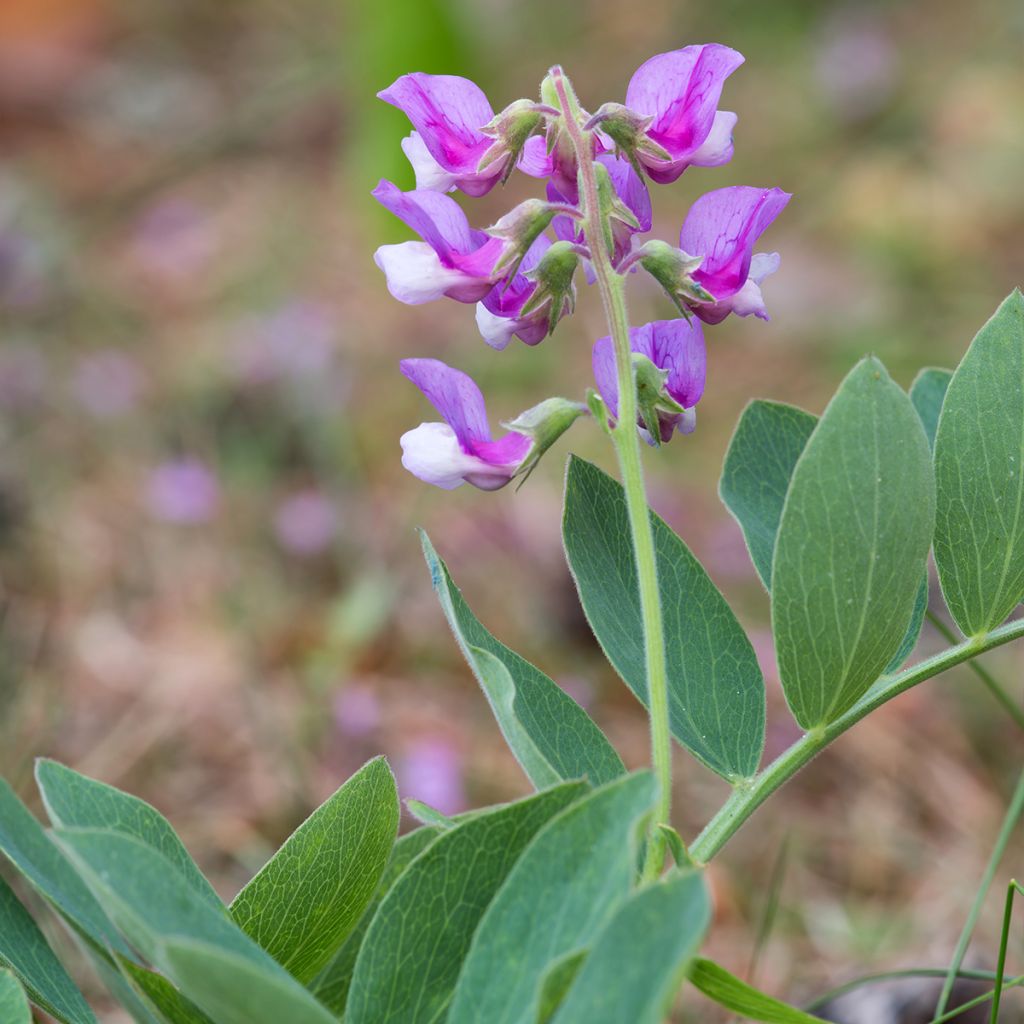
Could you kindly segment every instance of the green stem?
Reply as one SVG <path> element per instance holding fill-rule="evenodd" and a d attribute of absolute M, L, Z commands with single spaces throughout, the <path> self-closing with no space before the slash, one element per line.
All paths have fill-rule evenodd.
<path fill-rule="evenodd" d="M 921 682 L 990 650 L 1024 636 L 1024 620 L 1015 620 L 997 628 L 984 636 L 965 641 L 916 664 L 872 687 L 855 706 L 829 725 L 803 736 L 762 771 L 735 790 L 690 847 L 691 857 L 701 865 L 711 860 L 764 801 L 831 742 L 884 703 Z"/>
<path fill-rule="evenodd" d="M 1010 696 L 984 666 L 972 661 L 969 666 L 1004 709 L 1019 727 L 1024 731 L 1024 709 L 1018 707 Z M 939 617 L 929 609 L 926 613 L 928 620 L 939 633 L 950 643 L 956 643 L 956 635 L 950 627 Z"/>
<path fill-rule="evenodd" d="M 939 1017 L 946 1011 L 956 977 L 964 958 L 982 908 L 1006 848 L 1024 810 L 1024 771 L 1022 771 L 1001 828 L 959 939 L 935 1011 L 935 1016 Z"/>
<path fill-rule="evenodd" d="M 812 1012 L 824 1006 L 836 998 L 865 986 L 887 981 L 916 978 L 946 978 L 947 968 L 908 968 L 904 969 L 868 974 L 835 987 L 817 996 L 810 1002 L 803 1005 L 805 1012 Z M 958 972 L 958 977 L 962 979 L 985 981 L 996 981 L 1000 976 L 997 972 L 981 970 L 963 969 Z M 1004 982 L 1012 979 L 1006 978 Z"/>
<path fill-rule="evenodd" d="M 1003 972 L 1005 968 L 1006 958 L 1009 941 L 1009 934 L 1012 917 L 1014 894 L 1018 893 L 1024 896 L 1024 888 L 1014 879 L 1009 883 L 1006 900 L 1004 906 L 1004 915 L 997 966 L 997 979 L 994 991 L 990 1020 L 990 1024 L 998 1024 L 998 1018 L 1003 987 Z"/>
<path fill-rule="evenodd" d="M 612 265 L 612 256 L 606 246 L 595 171 L 591 135 L 582 129 L 579 107 L 559 68 L 550 72 L 563 110 L 565 129 L 574 147 L 579 170 L 579 181 L 584 215 L 583 230 L 614 347 L 618 389 L 617 421 L 611 433 L 620 468 L 633 543 L 644 632 L 645 659 L 653 768 L 659 783 L 659 799 L 643 874 L 647 880 L 657 877 L 664 863 L 665 842 L 656 824 L 669 823 L 671 807 L 672 755 L 663 623 L 653 533 L 644 482 L 637 419 L 638 413 L 623 280 Z"/>

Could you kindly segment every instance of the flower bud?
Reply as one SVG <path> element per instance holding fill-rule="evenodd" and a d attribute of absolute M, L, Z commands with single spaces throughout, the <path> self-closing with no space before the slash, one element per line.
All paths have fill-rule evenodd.
<path fill-rule="evenodd" d="M 482 172 L 498 161 L 504 161 L 504 168 L 500 178 L 502 185 L 508 180 L 528 139 L 540 130 L 544 122 L 545 108 L 530 100 L 520 98 L 509 105 L 479 131 L 495 141 L 482 155 L 477 170 Z"/>
<path fill-rule="evenodd" d="M 691 316 L 690 305 L 715 302 L 715 298 L 691 276 L 702 265 L 703 257 L 693 257 L 661 240 L 649 240 L 638 251 L 638 262 L 662 287 L 668 296 L 687 319 Z"/>
<path fill-rule="evenodd" d="M 554 397 L 546 400 L 519 415 L 515 420 L 501 423 L 506 429 L 527 436 L 532 442 L 532 446 L 515 474 L 522 477 L 520 486 L 534 469 L 543 455 L 572 425 L 582 415 L 588 412 L 586 405 L 559 397 Z"/>
<path fill-rule="evenodd" d="M 519 314 L 526 318 L 548 303 L 548 334 L 552 334 L 559 319 L 575 309 L 575 292 L 573 280 L 579 261 L 579 257 L 574 244 L 567 241 L 558 241 L 551 245 L 534 270 L 527 273 L 527 277 L 537 282 L 537 287 Z"/>

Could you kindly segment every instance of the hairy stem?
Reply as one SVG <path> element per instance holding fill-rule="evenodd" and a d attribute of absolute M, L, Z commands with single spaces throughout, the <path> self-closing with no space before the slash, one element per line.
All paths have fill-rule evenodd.
<path fill-rule="evenodd" d="M 582 129 L 579 106 L 560 69 L 552 69 L 552 76 L 562 108 L 566 131 L 573 144 L 579 168 L 579 183 L 584 214 L 583 228 L 614 348 L 618 388 L 617 420 L 611 433 L 622 476 L 637 573 L 643 626 L 653 769 L 659 782 L 659 800 L 643 873 L 646 880 L 657 877 L 664 863 L 665 843 L 657 823 L 669 824 L 671 803 L 672 759 L 663 623 L 652 529 L 641 460 L 641 442 L 637 428 L 637 405 L 623 279 L 614 267 L 606 245 L 598 194 L 591 135 Z"/>
<path fill-rule="evenodd" d="M 738 786 L 690 847 L 690 855 L 697 863 L 704 864 L 712 859 L 764 801 L 831 742 L 884 703 L 920 683 L 992 649 L 1024 636 L 1024 620 L 1014 620 L 981 637 L 967 640 L 875 684 L 853 707 L 827 726 L 804 735 L 753 778 Z"/>

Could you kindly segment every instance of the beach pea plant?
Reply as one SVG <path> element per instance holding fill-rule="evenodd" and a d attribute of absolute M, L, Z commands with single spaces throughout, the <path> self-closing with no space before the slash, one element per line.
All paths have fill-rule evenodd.
<path fill-rule="evenodd" d="M 571 426 L 590 423 L 616 451 L 620 480 L 570 455 L 563 518 L 565 552 L 589 624 L 613 667 L 650 715 L 651 769 L 630 773 L 601 729 L 552 679 L 509 649 L 476 618 L 426 534 L 422 545 L 442 610 L 534 792 L 524 799 L 451 818 L 414 799 L 406 804 L 419 826 L 397 838 L 400 801 L 386 760 L 372 759 L 317 809 L 230 903 L 223 903 L 164 818 L 148 804 L 46 759 L 35 774 L 49 830 L 0 784 L 0 847 L 23 880 L 32 906 L 53 912 L 114 997 L 144 1024 L 545 1024 L 654 1024 L 707 998 L 744 1019 L 798 1024 L 819 1018 L 754 989 L 699 953 L 714 917 L 703 870 L 770 795 L 846 730 L 905 690 L 1024 634 L 1024 620 L 1009 619 L 1024 595 L 1024 296 L 1014 291 L 979 332 L 956 371 L 925 369 L 906 393 L 873 356 L 854 365 L 820 416 L 777 402 L 754 400 L 740 418 L 724 463 L 719 494 L 742 528 L 754 568 L 768 593 L 781 682 L 801 737 L 771 763 L 762 764 L 767 710 L 763 676 L 745 630 L 690 549 L 647 505 L 641 456 L 693 431 L 705 381 L 705 331 L 731 315 L 767 318 L 762 286 L 780 256 L 753 250 L 791 198 L 777 187 L 727 187 L 696 198 L 675 239 L 651 239 L 651 185 L 672 185 L 690 165 L 717 166 L 731 159 L 736 114 L 717 109 L 724 84 L 743 57 L 715 43 L 656 55 L 636 71 L 621 102 L 585 111 L 561 68 L 550 69 L 536 99 L 518 99 L 496 114 L 478 86 L 459 77 L 406 74 L 379 95 L 408 114 L 415 131 L 402 143 L 418 181 L 410 193 L 382 181 L 373 195 L 421 238 L 379 248 L 375 257 L 395 298 L 415 305 L 444 297 L 475 306 L 479 334 L 495 349 L 542 343 L 574 309 L 578 288 L 596 288 L 607 317 L 607 335 L 593 342 L 593 384 L 575 398 L 547 397 L 513 419 L 495 440 L 481 391 L 464 373 L 428 356 L 406 359 L 401 368 L 441 415 L 402 436 L 403 465 L 428 484 L 496 490 L 527 475 Z M 0 877 L 0 1021 L 25 1024 L 35 1006 L 65 1024 L 94 1022 L 94 1012 L 20 897 Z M 683 837 L 671 826 L 674 743 L 730 785 L 730 796 L 697 837 Z M 474 228 L 451 192 L 481 196 L 518 172 L 545 181 L 544 197 L 525 200 L 487 229 Z M 650 274 L 666 293 L 666 319 L 631 326 L 625 292 L 633 274 Z M 1013 897 L 1011 882 L 997 970 L 987 973 L 993 1023 L 1005 989 L 1024 980 L 1004 974 Z M 934 1021 L 944 1021 L 976 914 L 973 910 L 948 970 Z M 1022 776 L 978 898 L 983 898 L 1024 805 Z M 947 635 L 950 646 L 915 662 L 914 650 L 926 615 Z M 1022 712 L 987 672 L 977 669 L 985 685 L 1024 730 Z M 933 554 L 946 611 L 929 607 L 929 551 Z"/>

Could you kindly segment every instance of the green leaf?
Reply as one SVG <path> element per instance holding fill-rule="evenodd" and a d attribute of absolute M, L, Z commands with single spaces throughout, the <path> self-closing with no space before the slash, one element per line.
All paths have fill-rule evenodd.
<path fill-rule="evenodd" d="M 481 917 L 522 851 L 542 826 L 588 790 L 585 782 L 563 784 L 529 798 L 474 817 L 441 835 L 400 877 L 380 905 L 360 950 L 345 1015 L 346 1024 L 427 1024 L 441 1019 L 452 997 L 459 971 Z"/>
<path fill-rule="evenodd" d="M 256 1024 L 279 1024 L 281 1020 L 326 1024 L 334 1019 L 290 974 L 233 923 L 226 912 L 212 907 L 159 852 L 137 839 L 111 830 L 89 829 L 56 830 L 55 837 L 128 940 L 191 1001 L 220 1023 L 246 1020 Z M 224 1005 L 236 1004 L 252 1014 L 244 1018 Z M 271 1009 L 286 1005 L 290 1010 L 275 1017 Z"/>
<path fill-rule="evenodd" d="M 300 981 L 309 981 L 326 964 L 358 922 L 376 890 L 396 837 L 400 809 L 394 779 L 384 757 L 370 760 L 311 815 L 235 898 L 230 908 L 232 916 L 241 927 Z"/>
<path fill-rule="evenodd" d="M 547 1024 L 554 1016 L 563 1001 L 585 960 L 590 950 L 585 949 L 570 953 L 554 962 L 546 971 L 541 982 L 536 1024 Z"/>
<path fill-rule="evenodd" d="M 675 738 L 710 768 L 727 779 L 746 778 L 757 770 L 764 744 L 765 706 L 764 682 L 753 648 L 728 604 L 684 543 L 661 519 L 652 513 L 661 602 L 664 618 L 671 729 Z M 647 704 L 646 666 L 636 570 L 623 487 L 589 462 L 571 456 L 567 476 L 563 533 L 568 559 L 588 621 L 610 662 L 642 703 Z"/>
<path fill-rule="evenodd" d="M 18 870 L 57 910 L 67 921 L 91 939 L 101 949 L 109 948 L 113 951 L 132 958 L 133 954 L 110 922 L 93 895 L 36 819 L 19 800 L 5 780 L 0 779 L 0 848 Z"/>
<path fill-rule="evenodd" d="M 161 958 L 167 965 L 167 969 L 218 1024 L 337 1024 L 336 1019 L 286 973 L 269 975 L 247 957 L 241 956 L 222 947 L 190 939 L 174 938 L 161 943 Z"/>
<path fill-rule="evenodd" d="M 406 798 L 405 803 L 407 811 L 421 824 L 446 830 L 456 827 L 457 823 L 452 818 L 423 802 L 412 798 Z"/>
<path fill-rule="evenodd" d="M 421 534 L 424 553 L 441 606 L 463 653 L 487 697 L 503 735 L 534 787 L 540 790 L 561 782 L 587 777 L 593 785 L 601 785 L 625 773 L 621 758 L 584 710 L 543 673 L 495 639 L 474 616 L 425 533 Z"/>
<path fill-rule="evenodd" d="M 926 564 L 934 521 L 934 483 L 924 429 L 907 395 L 893 382 L 879 360 L 867 358 L 852 370 L 827 408 L 798 461 L 782 513 L 772 569 L 772 622 L 781 679 L 790 706 L 799 724 L 808 730 L 831 722 L 851 707 L 890 663 L 907 634 Z"/>
<path fill-rule="evenodd" d="M 547 823 L 522 854 L 482 918 L 461 973 L 446 1024 L 486 1021 L 490 1024 L 533 1024 L 538 1013 L 540 981 L 553 962 L 587 945 L 628 895 L 637 863 L 639 826 L 651 810 L 657 788 L 650 773 L 639 773 L 609 783 L 574 804 Z"/>
<path fill-rule="evenodd" d="M 211 1024 L 210 1018 L 182 995 L 167 978 L 160 974 L 119 958 L 118 964 L 132 989 L 149 1011 L 168 1024 Z"/>
<path fill-rule="evenodd" d="M 883 676 L 898 672 L 912 652 L 917 644 L 927 610 L 929 595 L 929 589 L 927 569 L 915 597 L 910 623 L 898 649 L 883 671 Z"/>
<path fill-rule="evenodd" d="M 665 1018 L 669 1006 L 683 978 L 685 968 L 699 948 L 710 921 L 710 905 L 702 874 L 697 872 L 673 873 L 665 880 L 635 893 L 622 905 L 599 936 L 552 1024 L 660 1024 Z"/>
<path fill-rule="evenodd" d="M 32 1024 L 32 1017 L 26 993 L 15 975 L 8 970 L 0 969 L 0 1020 L 8 1024 Z"/>
<path fill-rule="evenodd" d="M 0 876 L 0 966 L 12 969 L 28 991 L 33 1002 L 64 1024 L 95 1024 L 95 1018 L 78 988 L 52 950 L 35 921 L 4 880 Z M 10 1019 L 0 1013 L 0 1022 Z"/>
<path fill-rule="evenodd" d="M 1024 595 L 1024 295 L 1014 290 L 977 335 L 950 381 L 940 415 L 935 443 L 935 469 L 938 498 L 934 551 L 942 592 L 952 616 L 966 637 L 980 636 L 1004 621 Z"/>
<path fill-rule="evenodd" d="M 310 990 L 328 1009 L 339 1015 L 344 1011 L 359 950 L 382 900 L 409 865 L 441 834 L 441 829 L 434 827 L 423 827 L 401 836 L 394 845 L 387 865 L 379 883 L 374 899 L 365 911 L 357 926 L 323 969 L 309 985 Z"/>
<path fill-rule="evenodd" d="M 754 566 L 766 588 L 771 588 L 771 569 L 775 543 L 786 495 L 794 468 L 817 422 L 817 417 L 794 406 L 763 400 L 754 400 L 744 409 L 728 448 L 719 485 L 719 496 L 741 527 Z"/>
<path fill-rule="evenodd" d="M 930 447 L 934 448 L 937 426 L 943 403 L 952 375 L 952 371 L 936 368 L 924 368 L 918 374 L 912 384 L 910 391 L 910 398 L 923 424 Z"/>
<path fill-rule="evenodd" d="M 697 959 L 692 965 L 689 972 L 689 980 L 708 998 L 729 1010 L 751 1020 L 771 1024 L 821 1024 L 820 1019 L 768 996 L 742 981 L 714 962 L 704 959 Z"/>
<path fill-rule="evenodd" d="M 39 759 L 36 764 L 36 780 L 51 822 L 57 828 L 106 828 L 134 837 L 151 846 L 168 859 L 182 874 L 199 896 L 219 909 L 223 905 L 215 891 L 193 860 L 170 824 L 160 813 L 143 800 L 80 774 L 52 760 Z"/>

